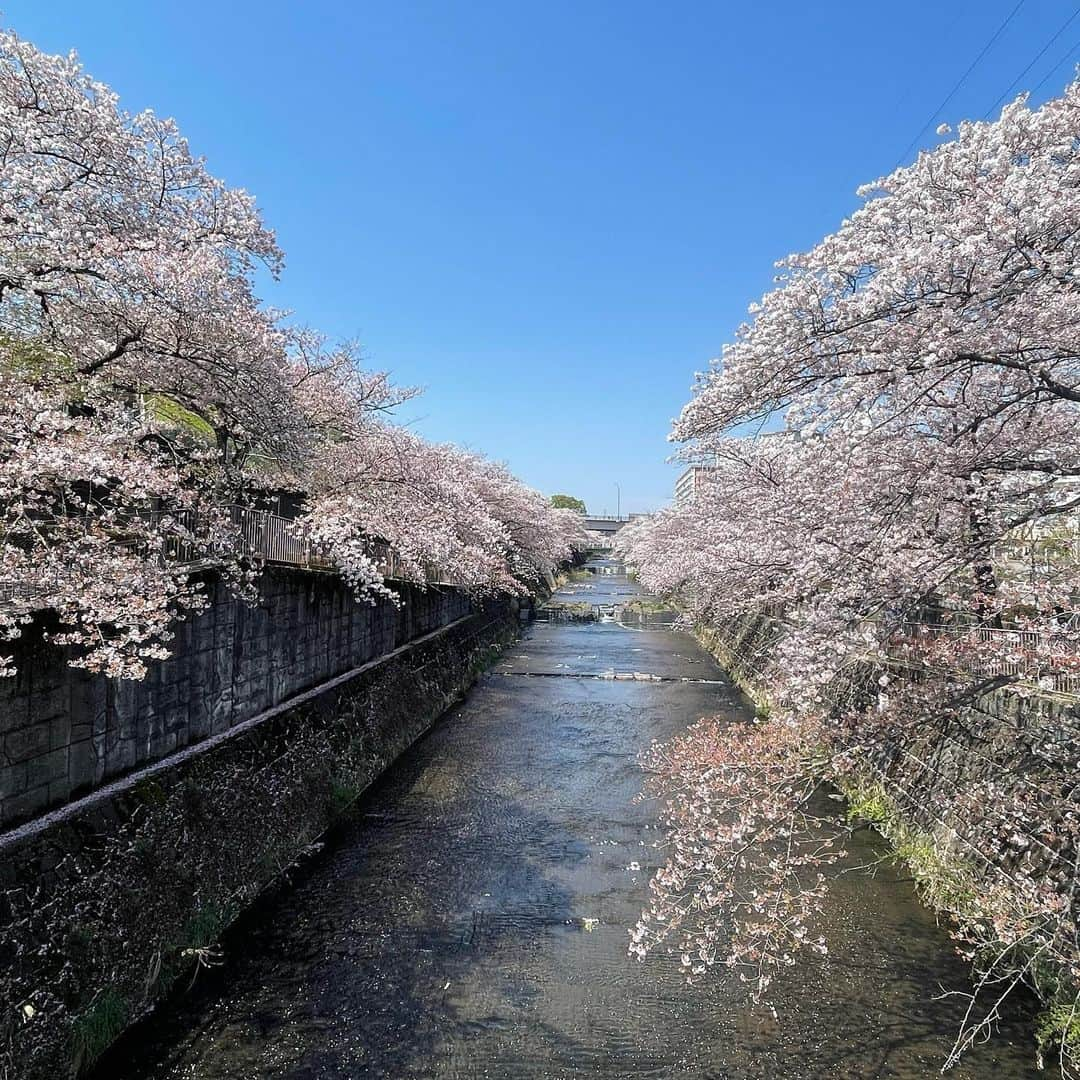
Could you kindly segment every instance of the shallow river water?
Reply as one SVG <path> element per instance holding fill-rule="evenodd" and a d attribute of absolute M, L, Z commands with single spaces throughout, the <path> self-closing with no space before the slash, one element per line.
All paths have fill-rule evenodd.
<path fill-rule="evenodd" d="M 674 961 L 661 955 L 642 964 L 627 955 L 628 934 L 647 896 L 648 871 L 658 860 L 655 804 L 634 801 L 642 780 L 636 757 L 652 740 L 675 734 L 703 714 L 750 715 L 748 704 L 690 637 L 666 630 L 643 630 L 607 623 L 534 625 L 460 705 L 393 766 L 315 856 L 238 923 L 225 941 L 225 961 L 134 1029 L 99 1065 L 98 1080 L 404 1077 L 473 1078 L 808 1078 L 933 1077 L 949 1049 L 961 1009 L 958 999 L 932 1000 L 944 990 L 965 987 L 965 968 L 901 874 L 886 865 L 837 877 L 821 924 L 831 946 L 827 959 L 806 958 L 773 984 L 767 1006 L 750 1007 L 740 986 L 722 973 L 701 986 L 687 987 Z M 951 1077 L 1010 1079 L 1037 1076 L 1024 1024 L 1013 1021 L 990 1043 L 975 1049 Z M 565 599 L 622 603 L 634 587 L 617 573 L 563 589 Z M 710 681 L 649 683 L 575 678 L 612 669 Z M 849 865 L 867 864 L 881 855 L 869 834 L 859 835 Z"/>

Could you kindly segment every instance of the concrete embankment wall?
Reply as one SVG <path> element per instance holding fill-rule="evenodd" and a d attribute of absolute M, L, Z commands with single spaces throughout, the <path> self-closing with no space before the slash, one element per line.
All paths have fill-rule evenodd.
<path fill-rule="evenodd" d="M 74 1074 L 191 971 L 237 914 L 315 842 L 333 820 L 472 683 L 495 642 L 509 640 L 517 629 L 517 605 L 503 601 L 475 611 L 467 598 L 454 592 L 410 592 L 403 607 L 358 605 L 332 577 L 273 571 L 263 587 L 263 603 L 244 611 L 226 599 L 222 610 L 206 612 L 177 638 L 177 655 L 154 671 L 142 689 L 101 686 L 61 667 L 62 656 L 42 654 L 19 686 L 7 688 L 25 723 L 4 719 L 9 732 L 48 730 L 54 753 L 82 743 L 89 723 L 94 769 L 77 775 L 85 794 L 0 833 L 0 1080 L 49 1080 Z M 79 786 L 50 788 L 50 803 Z M 86 699 L 99 703 L 90 719 L 82 712 Z"/>
<path fill-rule="evenodd" d="M 402 605 L 360 603 L 336 575 L 269 567 L 259 580 L 257 603 L 248 604 L 231 597 L 220 583 L 208 582 L 211 603 L 205 611 L 176 625 L 171 659 L 153 666 L 144 681 L 105 679 L 67 665 L 65 649 L 47 644 L 32 630 L 13 645 L 18 675 L 0 681 L 0 828 L 26 820 L 142 766 L 225 731 L 291 697 L 469 613 L 469 598 L 455 590 L 401 588 Z"/>
<path fill-rule="evenodd" d="M 1005 883 L 1027 877 L 1052 881 L 1054 889 L 1070 902 L 1076 887 L 1076 852 L 1065 836 L 1070 830 L 1057 830 L 1052 845 L 1047 842 L 1050 825 L 1076 810 L 1077 737 L 1080 732 L 1080 704 L 1066 698 L 1018 692 L 1008 688 L 986 693 L 960 710 L 942 710 L 941 715 L 911 724 L 876 747 L 873 760 L 866 763 L 872 777 L 905 820 L 932 839 L 935 846 L 967 862 L 974 873 Z M 768 666 L 781 628 L 766 616 L 745 616 L 722 627 L 698 629 L 699 640 L 759 704 L 769 705 Z M 891 677 L 904 677 L 902 672 L 890 672 Z"/>

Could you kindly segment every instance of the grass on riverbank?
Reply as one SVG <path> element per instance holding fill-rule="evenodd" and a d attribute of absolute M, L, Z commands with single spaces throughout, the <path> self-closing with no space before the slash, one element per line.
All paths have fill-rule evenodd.
<path fill-rule="evenodd" d="M 890 845 L 892 854 L 908 867 L 921 898 L 933 909 L 948 912 L 958 917 L 971 916 L 977 887 L 977 877 L 969 863 L 954 854 L 935 836 L 913 824 L 894 803 L 880 780 L 849 778 L 837 784 L 847 800 L 846 815 L 849 825 L 865 824 L 874 828 Z"/>

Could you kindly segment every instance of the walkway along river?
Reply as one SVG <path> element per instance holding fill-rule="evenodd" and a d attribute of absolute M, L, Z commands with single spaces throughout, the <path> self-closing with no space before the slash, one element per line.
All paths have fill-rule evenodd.
<path fill-rule="evenodd" d="M 318 853 L 235 927 L 224 942 L 224 964 L 200 974 L 194 986 L 134 1029 L 99 1065 L 100 1080 L 403 1077 L 558 1077 L 846 1078 L 935 1076 L 948 1050 L 963 1006 L 959 999 L 933 1000 L 944 989 L 965 987 L 966 967 L 953 955 L 948 937 L 889 865 L 838 877 L 823 922 L 832 950 L 826 960 L 807 958 L 773 985 L 767 1007 L 750 1008 L 741 987 L 723 973 L 697 988 L 686 986 L 675 960 L 661 955 L 642 964 L 627 955 L 628 933 L 645 901 L 650 871 L 659 859 L 656 805 L 633 801 L 642 779 L 636 756 L 654 739 L 673 735 L 707 712 L 745 718 L 751 707 L 689 636 L 665 630 L 641 630 L 608 623 L 538 623 L 434 730 L 392 767 Z M 1005 1079 L 1035 1076 L 1028 1030 L 1018 1021 L 969 1055 L 952 1077 Z M 562 599 L 600 604 L 625 601 L 634 587 L 619 573 L 562 589 Z M 619 681 L 574 677 L 614 670 L 643 672 L 684 681 Z M 860 834 L 849 861 L 855 867 L 881 854 L 868 834 Z"/>

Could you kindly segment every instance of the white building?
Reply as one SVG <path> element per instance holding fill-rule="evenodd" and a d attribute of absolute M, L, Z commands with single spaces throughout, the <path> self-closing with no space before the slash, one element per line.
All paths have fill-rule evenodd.
<path fill-rule="evenodd" d="M 677 479 L 674 488 L 674 500 L 676 504 L 691 503 L 708 480 L 710 474 L 716 470 L 714 466 L 699 466 L 695 465 L 686 469 Z"/>

